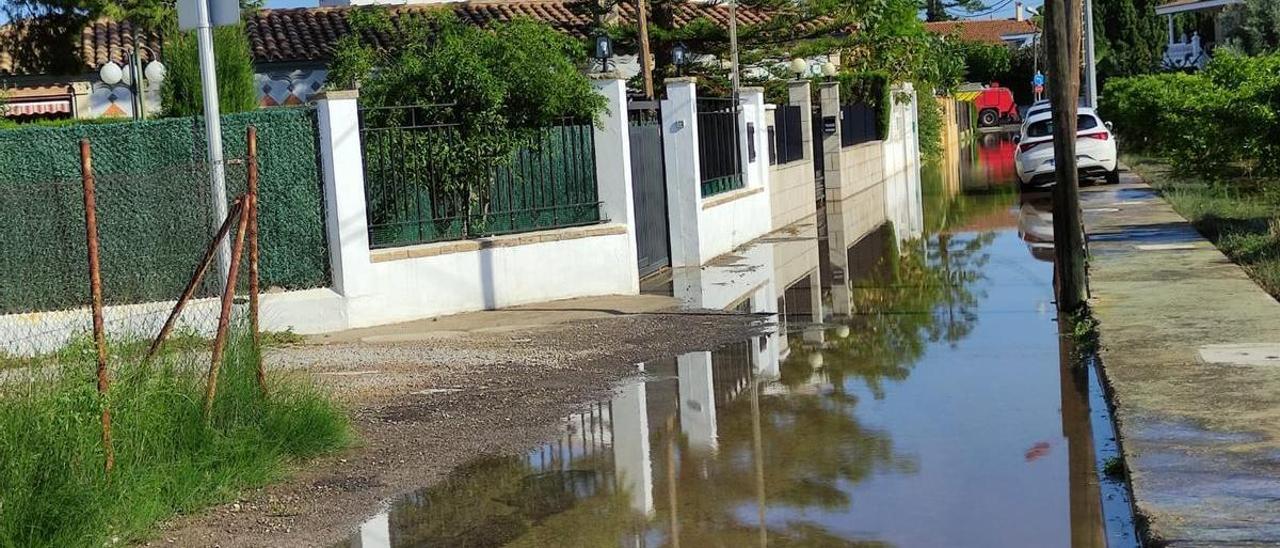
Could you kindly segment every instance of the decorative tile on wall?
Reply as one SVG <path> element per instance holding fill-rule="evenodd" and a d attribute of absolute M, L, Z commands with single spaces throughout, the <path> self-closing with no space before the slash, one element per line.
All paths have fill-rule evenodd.
<path fill-rule="evenodd" d="M 255 82 L 259 95 L 259 105 L 263 107 L 300 105 L 308 102 L 314 94 L 322 89 L 327 75 L 327 69 L 300 69 L 294 70 L 271 71 L 255 74 Z"/>

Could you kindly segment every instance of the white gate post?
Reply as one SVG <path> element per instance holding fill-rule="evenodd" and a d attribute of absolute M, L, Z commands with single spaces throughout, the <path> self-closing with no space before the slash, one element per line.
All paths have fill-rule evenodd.
<path fill-rule="evenodd" d="M 599 199 L 602 203 L 601 214 L 611 222 L 627 226 L 629 256 L 633 265 L 637 263 L 637 225 L 635 216 L 626 89 L 625 80 L 612 74 L 598 76 L 593 82 L 597 92 L 606 98 L 607 110 L 599 116 L 594 131 L 596 173 Z M 639 274 L 637 268 L 631 268 L 630 293 L 639 293 Z"/>
<path fill-rule="evenodd" d="M 372 280 L 364 179 L 358 108 L 358 91 L 331 91 L 317 95 L 317 114 L 324 186 L 327 237 L 333 288 L 336 292 L 348 298 L 367 294 Z"/>
<path fill-rule="evenodd" d="M 698 153 L 697 103 L 696 80 L 691 77 L 666 79 L 667 98 L 661 102 L 664 157 L 668 202 L 671 261 L 672 267 L 699 267 L 702 263 L 700 244 L 701 202 L 700 160 Z"/>

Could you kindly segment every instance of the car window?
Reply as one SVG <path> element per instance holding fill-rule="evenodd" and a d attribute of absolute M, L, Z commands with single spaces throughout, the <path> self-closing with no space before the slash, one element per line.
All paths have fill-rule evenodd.
<path fill-rule="evenodd" d="M 1026 137 L 1031 138 L 1050 137 L 1053 133 L 1053 123 L 1052 119 L 1045 119 L 1029 124 L 1026 131 Z M 1086 114 L 1082 114 L 1077 117 L 1078 131 L 1093 129 L 1100 125 L 1096 116 Z"/>

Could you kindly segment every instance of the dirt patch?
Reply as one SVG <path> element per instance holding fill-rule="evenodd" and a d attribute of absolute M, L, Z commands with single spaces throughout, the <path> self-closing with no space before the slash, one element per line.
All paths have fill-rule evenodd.
<path fill-rule="evenodd" d="M 518 329 L 443 331 L 391 343 L 350 341 L 304 345 L 274 350 L 267 357 L 273 367 L 312 376 L 329 387 L 350 408 L 359 439 L 356 448 L 294 468 L 287 481 L 244 493 L 238 501 L 170 522 L 150 544 L 189 546 L 311 546 L 336 544 L 393 498 L 442 479 L 453 468 L 483 454 L 514 454 L 554 437 L 563 418 L 581 404 L 607 395 L 617 381 L 636 373 L 635 363 L 692 351 L 710 349 L 768 331 L 772 321 L 770 317 L 705 311 L 621 314 Z"/>

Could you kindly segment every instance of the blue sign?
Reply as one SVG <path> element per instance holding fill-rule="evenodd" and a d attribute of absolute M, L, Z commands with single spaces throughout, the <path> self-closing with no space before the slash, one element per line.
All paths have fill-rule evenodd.
<path fill-rule="evenodd" d="M 1036 86 L 1043 86 L 1045 83 L 1045 78 L 1042 72 L 1037 71 L 1033 79 L 1033 84 Z"/>

